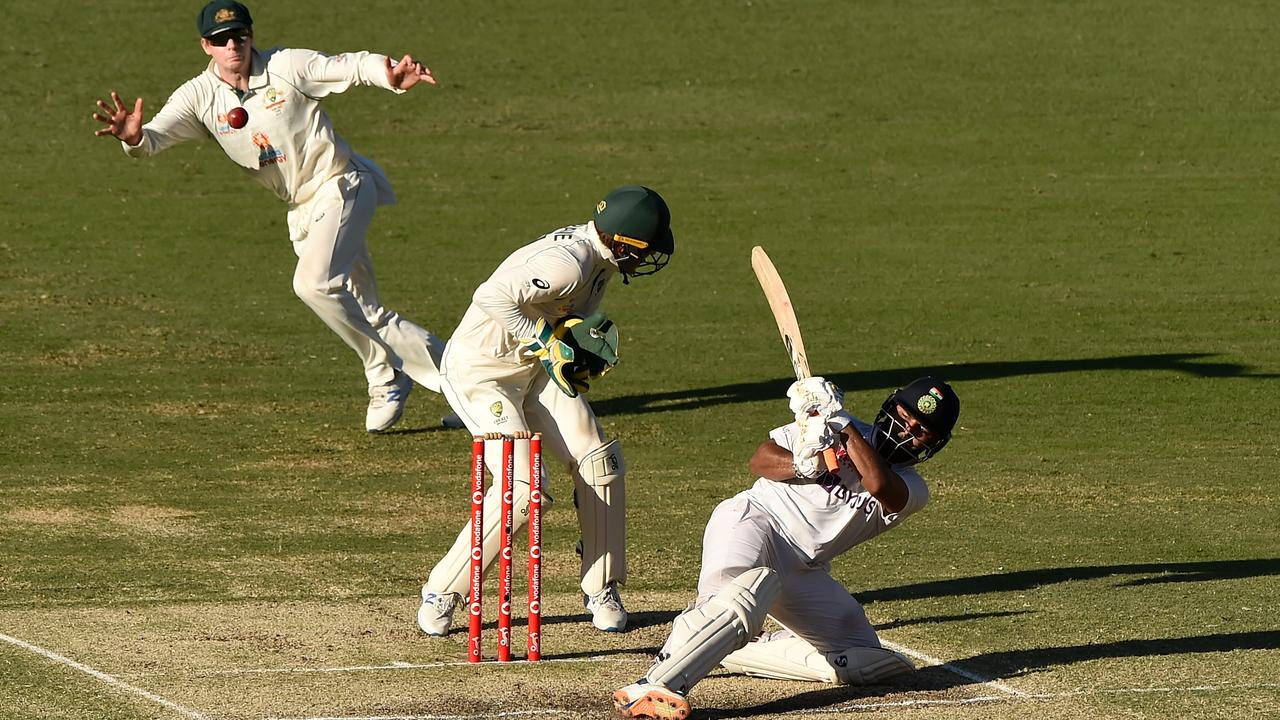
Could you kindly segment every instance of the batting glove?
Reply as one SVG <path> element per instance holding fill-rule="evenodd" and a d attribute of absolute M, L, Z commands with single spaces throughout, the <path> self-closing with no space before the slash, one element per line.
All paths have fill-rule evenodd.
<path fill-rule="evenodd" d="M 828 418 L 843 409 L 843 392 L 839 387 L 822 377 L 811 377 L 795 381 L 787 390 L 790 408 L 798 422 L 804 417 L 816 415 Z"/>
<path fill-rule="evenodd" d="M 817 479 L 827 470 L 820 461 L 823 451 L 837 444 L 837 435 L 824 417 L 815 414 L 796 421 L 800 428 L 800 433 L 793 449 L 793 468 L 796 478 Z"/>

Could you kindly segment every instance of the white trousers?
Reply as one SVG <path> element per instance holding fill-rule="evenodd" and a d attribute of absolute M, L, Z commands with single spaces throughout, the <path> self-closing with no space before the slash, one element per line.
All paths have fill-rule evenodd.
<path fill-rule="evenodd" d="M 377 190 L 372 177 L 353 169 L 322 186 L 311 201 L 290 211 L 289 224 L 298 261 L 293 278 L 294 293 L 360 357 L 369 386 L 392 382 L 396 370 L 404 370 L 417 384 L 439 392 L 439 364 L 445 342 L 381 304 L 365 237 L 377 204 Z"/>
<path fill-rule="evenodd" d="M 443 355 L 441 391 L 473 435 L 522 431 L 541 432 L 544 452 L 556 456 L 574 476 L 575 495 L 585 503 L 600 502 L 597 492 L 584 481 L 578 467 L 581 460 L 606 443 L 605 435 L 584 395 L 568 398 L 550 379 L 540 365 L 512 365 L 478 354 L 451 341 Z M 583 591 L 593 595 L 609 582 L 625 583 L 625 548 L 623 543 L 598 547 L 593 533 L 583 533 Z M 447 554 L 434 567 L 424 587 L 429 591 L 466 594 L 470 536 L 465 525 Z M 518 486 L 529 481 L 527 457 L 518 452 L 516 458 L 517 526 L 522 524 L 527 513 L 527 490 Z M 616 528 L 625 526 L 625 503 L 617 502 L 618 507 L 592 508 Z M 493 478 L 501 457 L 496 442 L 490 442 L 486 448 L 486 462 Z M 497 493 L 490 492 L 485 501 L 486 518 L 496 517 L 497 507 L 489 507 Z M 608 554 L 604 576 L 587 572 Z M 484 561 L 486 570 L 496 555 L 485 542 Z M 547 490 L 545 473 L 540 486 Z M 580 517 L 589 507 L 583 506 L 579 508 Z"/>
<path fill-rule="evenodd" d="M 778 574 L 782 588 L 768 615 L 822 652 L 841 652 L 853 647 L 880 647 L 880 642 L 863 609 L 844 586 L 830 575 L 828 565 L 812 566 L 802 554 L 773 528 L 770 517 L 743 492 L 718 504 L 704 531 L 702 565 L 698 587 L 698 603 L 704 602 L 739 575 L 755 567 L 769 567 Z"/>

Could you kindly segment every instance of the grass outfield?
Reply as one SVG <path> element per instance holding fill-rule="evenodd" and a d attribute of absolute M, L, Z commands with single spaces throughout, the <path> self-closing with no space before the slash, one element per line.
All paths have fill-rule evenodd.
<path fill-rule="evenodd" d="M 788 366 L 748 260 L 752 245 L 765 245 L 791 289 L 815 370 L 842 384 L 854 413 L 869 418 L 889 389 L 929 370 L 951 379 L 965 405 L 955 441 L 925 468 L 933 502 L 902 528 L 845 555 L 834 567 L 889 642 L 916 656 L 924 669 L 903 682 L 858 689 L 712 675 L 690 698 L 703 717 L 1056 718 L 1280 718 L 1280 500 L 1277 196 L 1275 6 L 1250 2 L 836 2 L 464 3 L 254 4 L 259 44 L 420 54 L 441 82 L 402 97 L 364 88 L 325 101 L 340 133 L 389 172 L 401 204 L 380 210 L 369 238 L 386 304 L 444 335 L 453 329 L 475 287 L 510 250 L 559 225 L 586 220 L 599 194 L 627 181 L 654 185 L 672 206 L 678 253 L 661 274 L 612 288 L 605 304 L 623 332 L 623 364 L 591 391 L 596 409 L 628 458 L 632 632 L 608 636 L 588 631 L 576 592 L 575 525 L 565 473 L 551 479 L 561 505 L 547 517 L 547 664 L 465 667 L 464 637 L 422 638 L 413 622 L 419 584 L 466 518 L 467 436 L 435 428 L 445 401 L 417 391 L 397 432 L 373 438 L 362 431 L 365 386 L 355 358 L 293 295 L 284 208 L 204 141 L 135 163 L 93 132 L 93 100 L 114 88 L 156 110 L 170 91 L 204 67 L 191 21 L 200 3 L 50 1 L 10 7 L 0 148 L 10 167 L 0 202 L 0 718 L 68 720 L 607 716 L 610 690 L 637 677 L 695 586 L 702 527 L 715 503 L 750 484 L 745 460 L 770 428 L 785 421 Z"/>

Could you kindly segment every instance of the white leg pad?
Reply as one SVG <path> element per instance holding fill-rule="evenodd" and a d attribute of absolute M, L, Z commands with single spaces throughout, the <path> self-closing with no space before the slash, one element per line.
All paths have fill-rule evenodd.
<path fill-rule="evenodd" d="M 763 678 L 831 683 L 846 685 L 863 685 L 874 684 L 894 676 L 913 672 L 915 667 L 911 660 L 899 653 L 881 648 L 855 647 L 838 652 L 824 653 L 799 637 L 792 635 L 775 639 L 766 639 L 749 643 L 727 656 L 721 664 L 729 671 Z"/>
<path fill-rule="evenodd" d="M 619 442 L 614 440 L 592 451 L 578 461 L 575 486 L 575 498 L 583 542 L 580 573 L 582 590 L 589 595 L 596 595 L 611 582 L 624 583 L 626 579 L 625 544 L 626 533 L 625 464 Z"/>
<path fill-rule="evenodd" d="M 744 646 L 760 629 L 782 586 L 776 574 L 768 568 L 760 567 L 744 572 L 704 603 L 686 611 L 675 619 L 671 635 L 665 646 L 666 651 L 646 675 L 647 682 L 660 684 L 684 695 L 732 652 Z"/>

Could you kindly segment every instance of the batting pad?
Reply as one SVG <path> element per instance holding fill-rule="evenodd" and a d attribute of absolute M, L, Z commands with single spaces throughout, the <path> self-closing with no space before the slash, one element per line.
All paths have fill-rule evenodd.
<path fill-rule="evenodd" d="M 647 673 L 646 680 L 687 695 L 690 689 L 732 652 L 744 646 L 760 629 L 781 588 L 777 575 L 770 568 L 760 567 L 744 572 L 704 603 L 684 612 L 674 620 L 672 633 L 665 646 L 671 650 Z"/>
<path fill-rule="evenodd" d="M 891 677 L 915 671 L 914 663 L 901 654 L 881 648 L 855 647 L 840 652 L 824 653 L 800 637 L 792 635 L 785 637 L 752 642 L 726 656 L 720 664 L 729 671 L 763 678 L 831 683 L 846 685 L 863 685 L 874 684 Z"/>
<path fill-rule="evenodd" d="M 589 595 L 599 594 L 610 582 L 624 583 L 626 579 L 625 548 L 626 529 L 625 466 L 619 442 L 614 440 L 590 452 L 579 461 L 575 481 L 575 499 L 583 543 L 580 574 L 582 590 Z"/>

